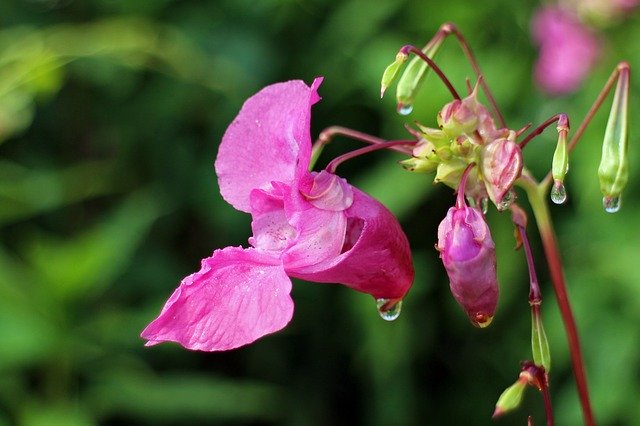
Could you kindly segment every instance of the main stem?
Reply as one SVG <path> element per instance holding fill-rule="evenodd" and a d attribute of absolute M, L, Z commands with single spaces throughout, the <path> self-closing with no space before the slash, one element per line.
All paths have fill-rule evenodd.
<path fill-rule="evenodd" d="M 593 412 L 591 407 L 586 377 L 577 328 L 568 297 L 562 265 L 556 237 L 546 200 L 546 195 L 548 191 L 548 185 L 544 184 L 537 185 L 534 180 L 524 173 L 519 182 L 526 192 L 534 214 L 541 237 L 545 254 L 547 261 L 554 290 L 564 325 L 570 351 L 572 366 L 583 414 L 585 425 L 594 426 L 595 422 Z"/>

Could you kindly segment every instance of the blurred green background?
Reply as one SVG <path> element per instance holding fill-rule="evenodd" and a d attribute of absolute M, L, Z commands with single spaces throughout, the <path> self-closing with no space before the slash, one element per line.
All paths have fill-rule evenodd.
<path fill-rule="evenodd" d="M 511 128 L 542 121 L 558 112 L 568 112 L 575 129 L 616 63 L 625 57 L 636 71 L 640 66 L 640 24 L 636 18 L 601 30 L 607 41 L 601 63 L 577 94 L 551 100 L 535 90 L 530 73 L 536 53 L 528 32 L 537 1 L 492 0 L 471 5 L 469 1 L 269 0 L 6 0 L 0 6 L 0 425 L 210 425 L 337 425 L 488 424 L 499 393 L 516 379 L 520 361 L 531 357 L 527 270 L 521 252 L 515 252 L 509 216 L 489 212 L 497 253 L 502 296 L 494 324 L 487 330 L 473 329 L 449 293 L 447 279 L 434 248 L 437 226 L 454 200 L 451 190 L 433 186 L 429 177 L 401 172 L 396 153 L 375 153 L 341 167 L 341 174 L 385 203 L 400 218 L 413 247 L 417 278 L 398 320 L 390 324 L 379 318 L 372 298 L 337 286 L 295 282 L 293 293 L 297 311 L 287 329 L 242 349 L 221 353 L 192 353 L 170 343 L 145 349 L 138 333 L 158 312 L 177 284 L 216 248 L 245 244 L 250 232 L 248 215 L 235 211 L 220 198 L 212 165 L 220 138 L 246 98 L 265 85 L 278 81 L 325 76 L 321 102 L 314 107 L 313 134 L 334 123 L 391 139 L 405 138 L 404 124 L 418 120 L 433 127 L 437 110 L 449 99 L 443 86 L 431 74 L 410 117 L 397 116 L 392 95 L 379 100 L 379 78 L 402 44 L 423 45 L 444 21 L 456 22 L 470 42 Z M 603 213 L 596 172 L 607 113 L 601 111 L 576 150 L 567 183 L 569 203 L 552 207 L 586 359 L 586 367 L 596 414 L 601 425 L 631 425 L 640 423 L 640 306 L 638 165 L 638 80 L 632 75 L 630 148 L 632 177 L 620 214 Z M 581 417 L 563 332 L 536 232 L 530 229 L 545 298 L 543 313 L 551 344 L 553 365 L 551 389 L 558 425 L 577 425 Z M 437 60 L 460 90 L 471 71 L 454 40 L 448 40 Z M 556 135 L 552 128 L 525 150 L 526 163 L 540 176 L 549 168 Z M 542 398 L 530 389 L 520 410 L 495 424 L 525 424 L 528 413 L 543 424 Z M 361 145 L 341 138 L 327 148 L 320 163 Z"/>

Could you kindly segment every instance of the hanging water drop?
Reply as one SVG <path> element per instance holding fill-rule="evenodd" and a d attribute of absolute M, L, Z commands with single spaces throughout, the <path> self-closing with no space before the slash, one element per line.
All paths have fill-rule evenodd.
<path fill-rule="evenodd" d="M 378 312 L 382 319 L 388 321 L 392 321 L 398 318 L 401 312 L 402 304 L 402 299 L 389 299 L 381 298 L 376 300 Z"/>
<path fill-rule="evenodd" d="M 621 206 L 620 197 L 611 197 L 605 196 L 603 199 L 603 204 L 604 208 L 607 213 L 614 213 L 618 212 Z"/>
<path fill-rule="evenodd" d="M 410 115 L 413 110 L 413 105 L 409 104 L 406 104 L 398 103 L 397 108 L 398 113 L 401 115 Z"/>
<path fill-rule="evenodd" d="M 503 211 L 507 209 L 511 206 L 515 200 L 515 193 L 511 190 L 504 195 L 504 196 L 500 202 L 496 206 L 499 211 Z"/>
<path fill-rule="evenodd" d="M 566 189 L 562 181 L 556 180 L 550 192 L 550 197 L 552 201 L 556 204 L 563 204 L 567 200 L 567 196 Z"/>

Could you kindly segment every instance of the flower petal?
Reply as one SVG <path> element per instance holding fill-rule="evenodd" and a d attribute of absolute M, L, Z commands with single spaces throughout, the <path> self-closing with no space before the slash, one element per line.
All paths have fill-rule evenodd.
<path fill-rule="evenodd" d="M 243 249 L 239 247 L 228 247 L 221 250 L 216 250 L 211 257 L 203 259 L 201 270 L 185 278 L 166 303 L 159 316 L 144 329 L 140 336 L 148 340 L 147 346 L 173 340 L 188 349 L 207 351 L 227 350 L 248 344 L 265 335 L 280 330 L 290 321 L 293 311 L 293 303 L 290 297 L 291 283 L 278 259 L 255 249 Z"/>
<path fill-rule="evenodd" d="M 237 116 L 227 129 L 223 137 L 215 164 L 221 193 L 224 199 L 240 211 L 250 212 L 249 196 L 253 189 L 267 189 L 272 181 L 292 183 L 299 169 L 308 169 L 311 152 L 310 125 L 310 110 L 312 105 L 320 99 L 316 91 L 322 79 L 316 79 L 311 88 L 299 80 L 285 82 L 267 86 L 247 100 Z"/>
<path fill-rule="evenodd" d="M 371 295 L 375 298 L 395 299 L 404 297 L 412 284 L 414 273 L 408 240 L 396 218 L 379 202 L 356 188 L 353 188 L 353 205 L 345 211 L 347 219 L 344 242 L 341 254 L 319 264 L 294 270 L 286 268 L 290 276 L 311 281 L 330 283 L 340 283 L 354 289 Z"/>

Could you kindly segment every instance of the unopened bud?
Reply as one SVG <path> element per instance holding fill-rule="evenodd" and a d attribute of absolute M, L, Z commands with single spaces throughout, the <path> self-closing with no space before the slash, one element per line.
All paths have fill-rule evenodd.
<path fill-rule="evenodd" d="M 543 367 L 547 374 L 550 372 L 551 363 L 549 345 L 540 314 L 539 309 L 532 309 L 532 348 L 533 360 L 535 364 Z"/>
<path fill-rule="evenodd" d="M 498 400 L 492 417 L 495 418 L 502 416 L 502 415 L 514 410 L 519 407 L 525 390 L 528 384 L 526 380 L 520 377 L 515 383 L 503 391 Z"/>
<path fill-rule="evenodd" d="M 513 199 L 509 194 L 516 179 L 520 176 L 523 166 L 523 159 L 520 147 L 514 142 L 515 136 L 515 132 L 510 132 L 509 137 L 498 139 L 484 146 L 481 153 L 482 157 L 481 169 L 483 177 L 485 181 L 486 189 L 489 196 L 499 210 L 504 210 L 508 208 Z"/>
<path fill-rule="evenodd" d="M 619 72 L 619 77 L 606 129 L 602 150 L 602 157 L 598 172 L 601 190 L 603 194 L 603 202 L 606 211 L 611 213 L 619 211 L 621 194 L 628 180 L 627 135 L 628 96 L 629 88 L 629 64 L 623 63 L 618 66 Z"/>
<path fill-rule="evenodd" d="M 404 109 L 410 111 L 411 106 L 413 105 L 414 99 L 422 83 L 426 77 L 430 68 L 427 63 L 420 58 L 416 56 L 408 64 L 398 82 L 396 95 L 399 110 Z M 444 39 L 440 37 L 430 45 L 427 45 L 422 51 L 429 59 L 433 59 Z"/>
<path fill-rule="evenodd" d="M 440 224 L 438 230 L 438 249 L 449 278 L 452 294 L 465 311 L 473 324 L 479 327 L 487 327 L 491 322 L 497 305 L 499 289 L 497 280 L 495 246 L 491 236 L 489 228 L 482 213 L 477 209 L 466 205 L 464 201 L 464 184 L 460 183 L 458 201 L 455 207 L 450 208 L 445 218 Z"/>
<path fill-rule="evenodd" d="M 395 61 L 388 66 L 384 71 L 381 83 L 381 91 L 380 96 L 383 97 L 386 90 L 389 85 L 394 81 L 397 76 L 399 71 L 408 58 L 408 54 L 403 52 L 399 52 L 396 56 Z"/>
<path fill-rule="evenodd" d="M 478 118 L 472 105 L 464 100 L 456 99 L 444 106 L 437 116 L 438 123 L 444 132 L 454 138 L 460 135 L 472 133 L 476 130 L 478 122 Z"/>

